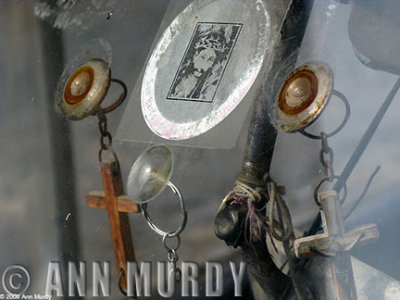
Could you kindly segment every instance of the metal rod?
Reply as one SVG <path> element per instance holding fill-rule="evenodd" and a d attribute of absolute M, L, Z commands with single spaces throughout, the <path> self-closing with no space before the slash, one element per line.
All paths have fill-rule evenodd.
<path fill-rule="evenodd" d="M 276 130 L 271 124 L 268 116 L 267 107 L 268 97 L 273 97 L 274 95 L 266 92 L 264 87 L 271 84 L 276 73 L 283 62 L 299 48 L 303 39 L 313 3 L 313 1 L 305 1 L 295 0 L 291 3 L 281 30 L 281 38 L 274 50 L 274 56 L 272 62 L 272 67 L 260 91 L 255 100 L 253 114 L 248 133 L 248 137 L 241 171 L 240 178 L 255 185 L 262 180 L 265 173 L 269 171 L 275 144 L 277 134 Z M 244 257 L 249 266 L 249 270 L 253 278 L 263 290 L 266 296 L 272 299 L 280 297 L 290 284 L 289 279 L 280 272 L 271 261 L 271 257 L 264 242 L 251 245 L 244 240 L 240 245 Z"/>

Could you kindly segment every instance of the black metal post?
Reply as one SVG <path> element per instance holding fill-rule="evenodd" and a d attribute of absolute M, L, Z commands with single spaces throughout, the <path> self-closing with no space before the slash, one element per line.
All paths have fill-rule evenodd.
<path fill-rule="evenodd" d="M 269 85 L 273 84 L 276 74 L 288 57 L 293 55 L 301 44 L 312 7 L 313 1 L 306 1 L 294 0 L 291 4 L 281 30 L 281 39 L 274 48 L 272 66 L 255 100 L 253 113 L 248 133 L 241 173 L 239 179 L 254 188 L 258 186 L 264 187 L 263 177 L 269 171 L 277 133 L 275 128 L 271 124 L 268 116 L 267 107 L 268 97 L 274 97 L 275 91 Z M 228 245 L 240 246 L 244 257 L 249 266 L 249 270 L 264 292 L 268 299 L 275 299 L 280 298 L 290 284 L 290 280 L 275 266 L 268 251 L 264 238 L 259 241 L 250 243 L 248 238 L 243 238 L 250 233 L 244 230 L 247 207 L 240 207 L 236 204 L 227 206 L 221 208 L 215 220 L 215 230 L 218 237 L 226 241 Z M 260 207 L 265 206 L 266 198 L 263 202 Z"/>
<path fill-rule="evenodd" d="M 60 29 L 54 28 L 50 20 L 40 20 L 39 22 L 41 37 L 42 50 L 44 61 L 45 93 L 48 110 L 47 113 L 50 136 L 51 157 L 52 161 L 55 196 L 56 206 L 56 222 L 58 233 L 58 243 L 64 283 L 67 278 L 68 262 L 79 261 L 80 245 L 76 205 L 75 184 L 75 180 L 72 149 L 71 142 L 71 132 L 70 127 L 66 119 L 56 113 L 55 108 L 54 93 L 59 78 L 63 70 L 64 64 L 64 53 L 62 33 Z M 64 293 L 68 290 L 64 288 Z"/>

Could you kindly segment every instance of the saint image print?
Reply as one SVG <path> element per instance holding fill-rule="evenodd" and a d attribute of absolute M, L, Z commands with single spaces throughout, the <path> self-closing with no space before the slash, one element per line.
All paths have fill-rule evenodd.
<path fill-rule="evenodd" d="M 212 23 L 198 22 L 188 47 L 179 67 L 168 94 L 167 99 L 176 100 L 208 102 L 212 102 L 216 93 L 218 86 L 230 57 L 236 41 L 239 35 L 242 24 L 234 23 Z"/>

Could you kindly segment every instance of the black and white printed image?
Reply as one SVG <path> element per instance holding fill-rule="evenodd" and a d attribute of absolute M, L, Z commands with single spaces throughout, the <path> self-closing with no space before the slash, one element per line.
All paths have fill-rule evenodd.
<path fill-rule="evenodd" d="M 206 102 L 212 102 L 236 41 L 239 35 L 242 24 L 236 23 L 214 23 L 198 22 L 191 40 L 180 65 L 168 94 L 167 99 Z"/>

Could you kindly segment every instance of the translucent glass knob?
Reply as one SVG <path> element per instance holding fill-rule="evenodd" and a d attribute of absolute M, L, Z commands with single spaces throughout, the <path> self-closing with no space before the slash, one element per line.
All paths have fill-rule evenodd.
<path fill-rule="evenodd" d="M 138 159 L 134 163 L 128 177 L 127 189 L 129 197 L 134 201 L 140 204 L 145 203 L 155 198 L 165 187 L 169 182 L 173 167 L 173 159 L 171 151 L 166 146 L 155 146 L 150 148 L 140 155 Z"/>

